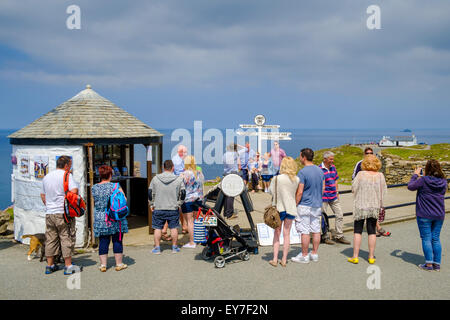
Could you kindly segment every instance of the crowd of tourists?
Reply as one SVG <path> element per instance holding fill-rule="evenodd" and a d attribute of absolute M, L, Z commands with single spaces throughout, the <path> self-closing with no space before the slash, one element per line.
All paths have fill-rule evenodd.
<path fill-rule="evenodd" d="M 294 220 L 296 231 L 301 235 L 301 252 L 296 256 L 291 258 L 292 262 L 301 263 L 317 262 L 319 258 L 318 251 L 321 240 L 321 219 L 324 223 L 324 214 L 329 205 L 335 215 L 335 241 L 346 244 L 351 244 L 343 235 L 343 216 L 339 201 L 338 184 L 339 175 L 334 164 L 334 154 L 326 151 L 323 156 L 323 161 L 318 167 L 313 163 L 314 153 L 310 148 L 301 149 L 300 158 L 303 168 L 296 174 L 298 169 L 295 161 L 288 156 L 281 161 L 280 175 L 276 176 L 271 183 L 269 190 L 274 195 L 273 199 L 278 199 L 273 204 L 277 207 L 282 225 L 275 230 L 273 244 L 273 258 L 268 262 L 275 267 L 279 264 L 286 267 L 289 248 L 290 230 Z M 384 175 L 380 172 L 381 162 L 373 153 L 373 149 L 369 147 L 364 150 L 364 158 L 355 165 L 352 184 L 354 232 L 353 239 L 353 256 L 347 259 L 349 263 L 358 264 L 364 224 L 368 235 L 368 246 L 369 250 L 368 263 L 373 265 L 376 260 L 375 255 L 376 237 L 383 235 L 389 237 L 390 233 L 381 228 L 379 222 L 384 219 L 384 200 L 388 191 Z M 444 198 L 447 188 L 447 181 L 438 161 L 429 159 L 424 170 L 417 167 L 408 185 L 408 190 L 417 191 L 416 210 L 417 222 L 422 243 L 422 247 L 425 257 L 425 263 L 417 265 L 420 269 L 430 271 L 440 271 L 442 249 L 440 239 L 440 233 L 445 216 Z M 282 259 L 278 260 L 281 230 L 283 233 L 284 241 Z M 308 250 L 312 236 L 312 251 Z"/>
<path fill-rule="evenodd" d="M 319 244 L 352 244 L 343 234 L 343 214 L 340 202 L 338 182 L 339 174 L 334 162 L 335 155 L 331 152 L 324 152 L 321 165 L 314 165 L 314 151 L 308 147 L 300 151 L 301 171 L 294 159 L 286 154 L 276 141 L 272 150 L 262 156 L 251 149 L 249 143 L 244 146 L 229 144 L 223 157 L 224 175 L 239 174 L 255 193 L 259 188 L 272 195 L 272 201 L 280 216 L 281 226 L 274 230 L 273 247 L 273 258 L 268 262 L 273 266 L 286 266 L 290 243 L 291 228 L 294 227 L 301 238 L 301 251 L 290 261 L 298 263 L 318 262 L 319 258 Z M 163 171 L 151 180 L 148 193 L 152 214 L 152 227 L 154 231 L 154 241 L 153 254 L 161 254 L 161 240 L 171 241 L 171 252 L 176 253 L 180 252 L 178 230 L 188 235 L 188 242 L 181 247 L 189 250 L 197 247 L 194 238 L 194 208 L 203 201 L 204 176 L 194 157 L 189 155 L 185 146 L 179 145 L 176 156 L 163 162 Z M 371 147 L 364 149 L 364 158 L 356 164 L 352 178 L 354 232 L 353 237 L 353 255 L 347 261 L 358 265 L 364 224 L 367 230 L 369 252 L 368 263 L 375 263 L 376 236 L 390 236 L 389 232 L 380 227 L 380 222 L 384 215 L 384 200 L 388 191 L 384 175 L 380 172 L 381 164 Z M 440 240 L 440 233 L 445 216 L 444 197 L 447 187 L 447 181 L 438 161 L 429 159 L 424 169 L 417 168 L 408 185 L 408 190 L 417 191 L 416 214 L 425 260 L 419 267 L 424 270 L 440 270 L 442 250 Z M 44 177 L 41 197 L 46 209 L 46 239 L 45 254 L 47 258 L 46 275 L 58 269 L 54 258 L 60 249 L 65 262 L 64 273 L 71 274 L 80 268 L 72 264 L 71 258 L 75 242 L 75 221 L 64 221 L 64 201 L 65 195 L 63 176 L 71 167 L 71 157 L 63 156 L 57 160 L 57 169 Z M 93 232 L 99 243 L 100 272 L 105 272 L 107 268 L 108 249 L 112 240 L 116 272 L 128 268 L 123 262 L 123 239 L 128 230 L 127 220 L 108 221 L 106 215 L 109 198 L 114 191 L 124 194 L 119 184 L 111 182 L 113 174 L 110 166 L 104 165 L 99 168 L 100 182 L 93 186 L 94 211 Z M 225 197 L 223 216 L 228 219 L 235 219 L 234 197 Z M 335 214 L 334 230 L 329 229 L 327 214 L 328 207 Z M 70 192 L 78 193 L 78 186 L 70 173 L 68 183 Z M 281 260 L 279 256 L 281 232 L 284 239 Z M 312 250 L 308 249 L 312 241 Z"/>

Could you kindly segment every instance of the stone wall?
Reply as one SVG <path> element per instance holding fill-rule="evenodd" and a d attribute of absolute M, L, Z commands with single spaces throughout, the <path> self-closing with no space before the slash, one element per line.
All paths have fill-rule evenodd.
<path fill-rule="evenodd" d="M 401 160 L 400 158 L 392 157 L 381 157 L 382 165 L 382 171 L 384 174 L 388 185 L 397 184 L 408 183 L 411 177 L 414 173 L 415 167 L 419 166 L 423 168 L 425 167 L 427 161 L 411 161 Z M 450 162 L 440 162 L 442 168 L 447 178 L 450 178 Z"/>

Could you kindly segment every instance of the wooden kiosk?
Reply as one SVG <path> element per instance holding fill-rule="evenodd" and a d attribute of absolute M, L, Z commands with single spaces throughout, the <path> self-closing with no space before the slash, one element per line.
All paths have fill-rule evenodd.
<path fill-rule="evenodd" d="M 50 171 L 55 169 L 55 154 L 73 156 L 74 176 L 80 187 L 80 194 L 87 200 L 88 210 L 87 217 L 77 218 L 77 229 L 82 230 L 77 236 L 77 244 L 86 242 L 87 227 L 93 228 L 93 222 L 94 204 L 91 191 L 92 186 L 99 181 L 98 167 L 104 163 L 113 167 L 113 181 L 119 182 L 127 196 L 131 214 L 142 215 L 147 215 L 149 228 L 151 233 L 151 216 L 148 204 L 148 187 L 153 175 L 162 172 L 162 140 L 163 134 L 155 130 L 92 90 L 91 86 L 87 84 L 86 89 L 27 126 L 9 136 L 14 152 L 21 157 L 27 156 L 31 161 L 34 154 L 40 154 L 50 159 Z M 19 214 L 23 218 L 14 229 L 22 230 L 16 235 L 17 239 L 21 238 L 20 233 L 42 229 L 42 205 L 37 198 L 35 205 L 22 209 L 18 206 Z M 146 153 L 152 157 L 147 159 L 147 178 L 134 177 L 134 147 L 137 143 L 143 145 L 152 152 Z M 30 185 L 37 186 L 42 182 L 32 176 L 28 182 L 17 174 L 17 185 Z M 31 224 L 25 220 L 32 216 L 34 220 Z M 14 186 L 11 193 L 20 195 Z M 152 164 L 156 166 L 156 172 L 152 172 Z M 94 236 L 91 232 L 91 243 L 94 243 Z"/>

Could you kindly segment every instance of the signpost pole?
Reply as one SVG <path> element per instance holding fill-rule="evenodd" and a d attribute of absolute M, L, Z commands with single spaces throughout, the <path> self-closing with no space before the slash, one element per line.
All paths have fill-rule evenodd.
<path fill-rule="evenodd" d="M 262 144 L 262 128 L 260 125 L 258 128 L 258 145 L 257 150 L 259 154 L 261 154 Z"/>

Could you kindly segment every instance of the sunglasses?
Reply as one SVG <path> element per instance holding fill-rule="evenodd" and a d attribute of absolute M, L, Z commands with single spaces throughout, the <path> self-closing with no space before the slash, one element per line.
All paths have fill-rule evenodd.
<path fill-rule="evenodd" d="M 373 156 L 373 153 L 372 152 L 368 152 L 364 154 L 367 155 L 372 154 Z"/>

